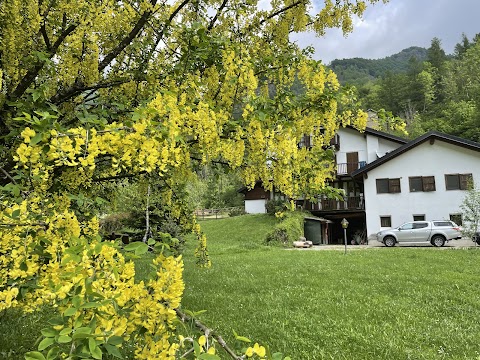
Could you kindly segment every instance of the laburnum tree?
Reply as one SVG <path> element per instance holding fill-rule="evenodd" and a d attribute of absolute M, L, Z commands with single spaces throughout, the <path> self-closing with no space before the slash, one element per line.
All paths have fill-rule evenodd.
<path fill-rule="evenodd" d="M 213 163 L 237 169 L 248 186 L 261 179 L 266 186 L 274 186 L 291 198 L 324 192 L 333 168 L 330 153 L 325 149 L 337 128 L 342 125 L 365 126 L 366 114 L 354 110 L 350 97 L 342 92 L 334 74 L 288 39 L 291 32 L 313 31 L 322 36 L 328 28 L 341 27 L 346 34 L 352 30 L 352 17 L 361 16 L 368 4 L 379 0 L 324 0 L 323 6 L 308 0 L 273 0 L 269 2 L 246 0 L 117 1 L 109 0 L 5 0 L 0 3 L 0 130 L 2 145 L 0 153 L 0 310 L 17 307 L 31 312 L 46 304 L 58 308 L 58 316 L 42 331 L 38 351 L 27 353 L 26 359 L 101 358 L 103 353 L 120 358 L 125 341 L 135 344 L 136 359 L 172 359 L 181 357 L 218 358 L 207 334 L 189 342 L 174 329 L 184 287 L 181 258 L 160 251 L 153 262 L 155 270 L 148 281 L 136 282 L 134 265 L 113 242 L 102 241 L 98 231 L 99 184 L 125 178 L 154 178 L 156 196 L 181 226 L 197 235 L 199 242 L 196 252 L 200 265 L 209 266 L 205 238 L 185 202 L 185 185 L 198 167 Z M 263 358 L 272 356 L 257 344 L 246 349 L 243 356 Z M 155 243 L 154 238 L 127 248 L 140 254 Z M 303 134 L 313 135 L 313 146 L 309 149 L 297 147 Z"/>

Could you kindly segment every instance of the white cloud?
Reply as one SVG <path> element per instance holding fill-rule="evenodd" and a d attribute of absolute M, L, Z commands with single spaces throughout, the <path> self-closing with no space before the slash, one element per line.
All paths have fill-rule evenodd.
<path fill-rule="evenodd" d="M 345 38 L 340 30 L 336 29 L 328 30 L 325 37 L 318 38 L 312 33 L 293 34 L 291 38 L 301 46 L 311 45 L 316 49 L 315 58 L 327 63 L 334 59 L 358 57 L 369 58 L 381 58 L 391 55 L 411 46 L 429 47 L 434 36 L 441 39 L 443 47 L 447 53 L 452 53 L 456 43 L 460 41 L 462 32 L 466 33 L 471 39 L 480 29 L 477 25 L 477 18 L 480 11 L 480 0 L 391 0 L 386 4 L 381 3 L 368 7 L 362 19 L 354 19 L 354 31 Z"/>

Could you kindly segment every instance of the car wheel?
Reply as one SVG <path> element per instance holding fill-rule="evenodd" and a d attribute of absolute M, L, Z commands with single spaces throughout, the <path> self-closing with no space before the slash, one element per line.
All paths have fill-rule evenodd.
<path fill-rule="evenodd" d="M 394 237 L 390 236 L 389 236 L 385 238 L 384 239 L 384 243 L 386 247 L 391 247 L 395 246 L 395 244 L 396 242 Z"/>
<path fill-rule="evenodd" d="M 443 236 L 439 235 L 436 235 L 432 238 L 431 243 L 436 247 L 440 247 L 444 246 L 445 242 L 445 238 Z"/>

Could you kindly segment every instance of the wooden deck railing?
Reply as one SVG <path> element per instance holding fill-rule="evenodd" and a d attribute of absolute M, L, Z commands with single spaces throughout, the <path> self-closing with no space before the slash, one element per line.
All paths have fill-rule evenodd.
<path fill-rule="evenodd" d="M 363 197 L 357 196 L 355 197 L 348 197 L 343 200 L 329 199 L 320 199 L 316 202 L 308 201 L 307 203 L 306 210 L 321 211 L 330 211 L 353 210 L 364 210 L 364 204 Z"/>
<path fill-rule="evenodd" d="M 358 161 L 360 162 L 350 163 L 341 163 L 337 164 L 337 174 L 340 175 L 346 175 L 350 174 L 354 171 L 363 167 L 367 164 L 366 163 L 365 161 Z"/>

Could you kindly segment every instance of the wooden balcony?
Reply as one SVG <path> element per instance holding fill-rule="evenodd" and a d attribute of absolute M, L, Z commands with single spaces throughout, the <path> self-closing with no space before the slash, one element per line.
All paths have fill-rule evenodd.
<path fill-rule="evenodd" d="M 360 162 L 348 163 L 341 163 L 337 164 L 337 175 L 349 175 L 356 170 L 361 168 L 365 166 L 366 165 L 366 161 L 358 161 Z"/>
<path fill-rule="evenodd" d="M 329 199 L 319 199 L 318 202 L 314 202 L 311 200 L 307 202 L 305 209 L 312 211 L 334 211 L 357 210 L 364 210 L 364 204 L 363 197 L 358 196 L 354 197 L 347 197 L 343 200 Z"/>

